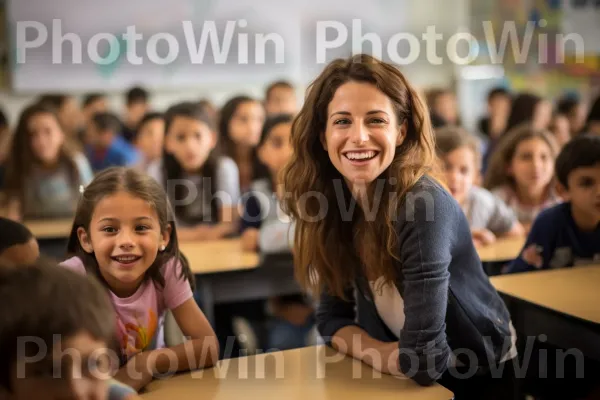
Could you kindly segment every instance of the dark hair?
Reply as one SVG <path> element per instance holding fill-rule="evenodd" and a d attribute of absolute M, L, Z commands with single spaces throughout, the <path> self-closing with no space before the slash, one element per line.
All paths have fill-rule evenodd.
<path fill-rule="evenodd" d="M 557 179 L 565 188 L 568 188 L 568 178 L 571 172 L 578 168 L 594 166 L 600 164 L 600 137 L 595 135 L 588 135 L 584 134 L 576 137 L 566 144 L 561 151 L 556 161 L 555 168 Z"/>
<path fill-rule="evenodd" d="M 196 103 L 190 102 L 183 102 L 172 106 L 165 112 L 165 137 L 169 136 L 169 130 L 174 120 L 178 117 L 193 119 L 207 125 L 210 129 L 214 131 L 212 120 L 205 111 L 205 110 Z M 184 189 L 183 185 L 175 185 L 174 190 L 170 190 L 168 182 L 174 180 L 180 180 L 185 178 L 185 172 L 177 159 L 163 147 L 163 182 L 164 188 L 168 193 L 171 202 L 176 205 L 175 200 L 185 198 Z M 211 152 L 198 174 L 210 180 L 211 215 L 214 216 L 218 215 L 218 207 L 212 194 L 216 193 L 216 176 L 217 166 L 220 156 L 219 148 L 215 147 Z M 193 224 L 197 223 L 206 222 L 192 219 L 187 213 L 187 207 L 175 207 L 174 212 L 176 217 L 184 222 Z"/>
<path fill-rule="evenodd" d="M 83 331 L 97 340 L 105 342 L 107 348 L 111 348 L 116 339 L 114 311 L 106 291 L 93 277 L 82 275 L 46 260 L 39 260 L 34 265 L 11 268 L 0 266 L 0 303 L 4 305 L 0 310 L 0 319 L 2 327 L 0 331 L 0 352 L 2 359 L 0 366 L 0 386 L 10 392 L 13 390 L 11 383 L 11 372 L 17 361 L 20 339 L 31 336 L 42 341 L 47 347 L 47 351 L 51 353 L 55 342 L 54 335 L 61 335 L 63 341 Z M 26 343 L 24 351 L 28 354 L 39 350 L 38 344 Z"/>
<path fill-rule="evenodd" d="M 564 96 L 558 100 L 556 107 L 556 112 L 565 116 L 569 116 L 580 103 L 579 99 L 573 96 Z"/>
<path fill-rule="evenodd" d="M 287 89 L 294 90 L 294 86 L 288 81 L 284 80 L 280 80 L 278 81 L 272 82 L 267 88 L 265 92 L 265 100 L 268 101 L 274 89 L 283 88 Z"/>
<path fill-rule="evenodd" d="M 147 123 L 154 120 L 159 119 L 164 121 L 165 118 L 163 113 L 157 112 L 150 112 L 145 114 L 138 124 L 135 135 L 134 139 L 137 137 L 140 131 L 146 123 Z"/>
<path fill-rule="evenodd" d="M 290 114 L 278 114 L 267 118 L 263 126 L 259 143 L 254 151 L 255 163 L 256 166 L 253 172 L 253 180 L 268 178 L 269 185 L 272 185 L 271 173 L 265 165 L 261 163 L 258 157 L 258 150 L 267 140 L 271 132 L 277 125 L 291 123 L 293 122 L 294 116 Z M 272 192 L 275 189 L 271 187 Z"/>
<path fill-rule="evenodd" d="M 80 227 L 89 233 L 91 219 L 96 206 L 104 197 L 109 196 L 121 191 L 126 192 L 145 201 L 154 208 L 158 216 L 161 232 L 166 232 L 169 225 L 171 229 L 169 242 L 164 251 L 158 253 L 156 259 L 146 272 L 145 279 L 151 279 L 160 286 L 164 288 L 165 282 L 161 269 L 166 263 L 172 260 L 178 260 L 181 264 L 181 277 L 189 281 L 193 289 L 195 285 L 194 278 L 186 258 L 179 252 L 176 227 L 173 218 L 171 206 L 164 191 L 158 182 L 148 175 L 134 168 L 116 167 L 111 167 L 99 173 L 87 187 L 81 196 L 67 245 L 67 251 L 70 255 L 80 257 L 87 271 L 95 276 L 108 287 L 100 272 L 95 255 L 85 252 L 80 243 L 77 231 Z"/>
<path fill-rule="evenodd" d="M 590 107 L 587 118 L 586 123 L 589 124 L 592 122 L 600 122 L 600 94 L 595 100 L 591 107 Z"/>
<path fill-rule="evenodd" d="M 528 93 L 521 93 L 514 99 L 507 124 L 506 131 L 508 131 L 523 123 L 532 121 L 535 114 L 536 107 L 542 100 L 542 98 L 534 94 Z"/>
<path fill-rule="evenodd" d="M 435 131 L 437 153 L 439 157 L 444 158 L 448 154 L 459 148 L 466 147 L 473 151 L 476 163 L 475 167 L 478 171 L 481 167 L 482 157 L 480 146 L 480 142 L 476 136 L 470 133 L 463 128 L 454 126 L 446 126 Z"/>
<path fill-rule="evenodd" d="M 9 124 L 8 119 L 6 115 L 2 109 L 0 107 L 0 131 L 9 127 Z"/>
<path fill-rule="evenodd" d="M 502 87 L 498 87 L 494 88 L 488 92 L 487 101 L 490 102 L 492 101 L 494 97 L 500 96 L 504 96 L 509 97 L 511 96 L 509 91 L 506 88 Z"/>
<path fill-rule="evenodd" d="M 13 246 L 24 244 L 31 240 L 34 237 L 32 233 L 27 227 L 20 223 L 6 218 L 0 217 L 0 253 Z"/>
<path fill-rule="evenodd" d="M 66 94 L 56 93 L 51 94 L 45 94 L 39 97 L 38 103 L 46 106 L 51 107 L 57 112 L 63 107 L 65 103 L 70 97 L 70 96 Z"/>
<path fill-rule="evenodd" d="M 8 156 L 5 177 L 6 202 L 15 197 L 24 205 L 26 178 L 30 176 L 33 168 L 36 164 L 37 160 L 31 148 L 29 125 L 31 119 L 41 114 L 47 114 L 52 116 L 56 121 L 60 129 L 62 129 L 54 108 L 44 104 L 39 103 L 28 106 L 21 114 L 11 144 L 11 150 Z M 59 162 L 64 163 L 68 166 L 69 176 L 73 190 L 78 190 L 79 185 L 81 184 L 77 166 L 74 159 L 76 153 L 66 140 L 59 152 Z"/>
<path fill-rule="evenodd" d="M 99 100 L 105 99 L 105 95 L 102 93 L 88 93 L 84 98 L 82 104 L 84 108 L 89 106 L 95 102 Z"/>
<path fill-rule="evenodd" d="M 95 114 L 94 114 L 91 120 L 92 124 L 101 132 L 109 131 L 117 134 L 122 130 L 122 124 L 120 120 L 115 114 L 108 112 L 100 112 Z"/>
<path fill-rule="evenodd" d="M 126 106 L 130 106 L 136 103 L 145 103 L 149 101 L 150 96 L 148 91 L 141 87 L 136 86 L 128 90 L 126 94 Z"/>

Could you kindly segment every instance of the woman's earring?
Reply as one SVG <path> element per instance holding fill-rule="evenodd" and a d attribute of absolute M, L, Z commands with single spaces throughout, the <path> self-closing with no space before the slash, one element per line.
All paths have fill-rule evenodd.
<path fill-rule="evenodd" d="M 160 248 L 160 251 L 164 251 L 165 250 L 165 246 L 163 244 Z"/>

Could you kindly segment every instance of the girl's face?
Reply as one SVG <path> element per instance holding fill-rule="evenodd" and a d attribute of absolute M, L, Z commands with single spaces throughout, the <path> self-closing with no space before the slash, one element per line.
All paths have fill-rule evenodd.
<path fill-rule="evenodd" d="M 558 115 L 554 117 L 553 122 L 552 132 L 557 142 L 561 148 L 568 142 L 571 140 L 571 134 L 569 122 L 566 116 Z"/>
<path fill-rule="evenodd" d="M 466 146 L 458 148 L 451 152 L 445 155 L 444 160 L 446 177 L 450 192 L 459 204 L 464 204 L 467 197 L 478 176 L 476 158 L 472 148 Z"/>
<path fill-rule="evenodd" d="M 550 182 L 554 173 L 554 161 L 551 149 L 546 141 L 540 138 L 530 138 L 518 144 L 514 155 L 508 169 L 508 174 L 513 177 L 518 187 L 528 190 L 539 190 L 545 188 Z"/>
<path fill-rule="evenodd" d="M 452 125 L 456 124 L 458 121 L 458 110 L 456 98 L 453 93 L 447 93 L 439 95 L 435 102 L 434 106 L 435 108 L 435 112 L 441 117 L 448 123 Z"/>
<path fill-rule="evenodd" d="M 58 116 L 61 122 L 61 124 L 68 133 L 76 133 L 83 125 L 83 115 L 80 107 L 74 97 L 69 97 L 64 103 L 58 113 Z"/>
<path fill-rule="evenodd" d="M 250 101 L 239 104 L 229 123 L 228 129 L 230 137 L 235 144 L 247 147 L 255 147 L 260 140 L 261 132 L 265 117 L 265 112 L 261 104 L 254 101 Z"/>
<path fill-rule="evenodd" d="M 45 113 L 41 113 L 33 116 L 29 121 L 28 128 L 30 135 L 30 139 L 31 149 L 34 156 L 38 161 L 45 165 L 52 165 L 57 162 L 61 148 L 65 140 L 65 136 L 57 120 L 52 114 Z"/>
<path fill-rule="evenodd" d="M 552 104 L 546 100 L 542 100 L 536 105 L 534 114 L 533 119 L 533 128 L 539 130 L 543 129 L 547 129 L 550 124 L 552 120 Z"/>
<path fill-rule="evenodd" d="M 216 145 L 217 139 L 216 134 L 205 123 L 192 118 L 180 116 L 175 117 L 165 137 L 165 147 L 166 151 L 174 156 L 185 171 L 189 173 L 193 173 L 199 170 L 204 164 L 212 151 Z"/>
<path fill-rule="evenodd" d="M 351 81 L 340 86 L 335 93 L 328 107 L 327 119 L 323 142 L 324 149 L 327 153 L 332 164 L 344 177 L 351 189 L 370 184 L 382 174 L 390 165 L 395 155 L 396 147 L 401 144 L 405 135 L 405 125 L 400 125 L 393 108 L 391 100 L 372 84 Z"/>
<path fill-rule="evenodd" d="M 292 154 L 293 150 L 291 143 L 291 123 L 282 123 L 273 127 L 269 133 L 267 138 L 258 150 L 258 156 L 261 162 L 267 166 L 274 177 L 279 173 L 289 160 Z"/>
<path fill-rule="evenodd" d="M 161 155 L 164 139 L 165 123 L 163 119 L 158 118 L 146 122 L 141 128 L 137 135 L 136 142 L 137 146 L 145 157 L 147 161 L 157 160 Z"/>
<path fill-rule="evenodd" d="M 161 231 L 159 219 L 155 209 L 148 202 L 125 191 L 121 191 L 105 197 L 99 201 L 94 210 L 88 232 L 81 228 L 77 232 L 83 249 L 89 253 L 93 252 L 98 263 L 101 274 L 116 295 L 122 297 L 129 297 L 135 292 L 143 280 L 146 272 L 155 260 L 162 246 L 166 247 L 169 241 L 170 233 L 170 226 L 165 232 Z"/>

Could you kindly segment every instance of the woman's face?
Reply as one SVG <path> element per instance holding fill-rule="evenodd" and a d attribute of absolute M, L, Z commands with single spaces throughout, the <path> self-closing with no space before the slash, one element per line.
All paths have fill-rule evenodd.
<path fill-rule="evenodd" d="M 395 155 L 396 147 L 402 143 L 406 130 L 405 124 L 400 125 L 390 99 L 372 84 L 352 81 L 344 84 L 338 88 L 328 106 L 326 128 L 322 138 L 322 142 L 332 164 L 343 176 L 351 189 L 357 189 L 362 186 L 367 186 L 380 176 L 390 165 Z"/>

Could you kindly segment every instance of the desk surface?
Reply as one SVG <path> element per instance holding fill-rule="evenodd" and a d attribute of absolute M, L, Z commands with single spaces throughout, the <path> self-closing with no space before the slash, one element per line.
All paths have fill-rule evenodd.
<path fill-rule="evenodd" d="M 600 324 L 600 292 L 597 287 L 600 280 L 600 265 L 595 266 L 585 266 L 555 270 L 539 271 L 499 276 L 489 278 L 498 291 L 516 298 L 565 314 L 598 324 Z"/>
<path fill-rule="evenodd" d="M 256 268 L 259 264 L 260 258 L 257 252 L 247 252 L 243 250 L 239 239 L 223 239 L 225 240 L 195 242 L 197 241 L 185 242 L 179 242 L 180 251 L 185 255 L 189 262 L 191 270 L 195 274 L 202 274 L 224 272 Z"/>
<path fill-rule="evenodd" d="M 482 262 L 493 262 L 512 261 L 518 257 L 525 243 L 526 237 L 518 237 L 516 238 L 509 238 L 499 239 L 493 244 L 485 246 L 477 247 L 477 251 Z"/>
<path fill-rule="evenodd" d="M 269 399 L 308 399 L 312 400 L 329 399 L 361 399 L 370 398 L 380 400 L 392 399 L 415 400 L 450 400 L 454 395 L 442 386 L 420 387 L 410 379 L 404 378 L 400 379 L 381 374 L 373 376 L 373 370 L 360 362 L 336 353 L 332 349 L 320 346 L 287 351 L 233 359 L 221 360 L 215 368 L 188 373 L 163 380 L 156 380 L 149 385 L 143 399 L 160 399 L 195 400 L 199 398 L 216 400 L 252 398 Z"/>
<path fill-rule="evenodd" d="M 66 219 L 48 220 L 36 220 L 24 221 L 23 223 L 32 233 L 37 239 L 45 239 L 68 238 L 69 235 L 72 228 L 73 220 L 71 217 Z"/>

